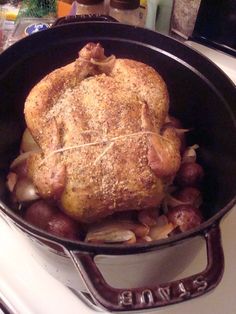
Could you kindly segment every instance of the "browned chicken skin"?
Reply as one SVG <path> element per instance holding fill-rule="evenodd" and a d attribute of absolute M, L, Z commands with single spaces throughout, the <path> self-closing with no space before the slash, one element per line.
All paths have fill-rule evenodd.
<path fill-rule="evenodd" d="M 98 44 L 89 43 L 80 51 L 78 60 L 54 71 L 41 80 L 31 91 L 25 103 L 25 115 L 27 126 L 43 152 L 33 153 L 28 160 L 28 173 L 43 198 L 54 198 L 64 212 L 81 222 L 91 222 L 111 214 L 117 211 L 136 210 L 155 207 L 160 204 L 163 199 L 166 188 L 172 181 L 180 165 L 180 142 L 174 130 L 169 128 L 162 133 L 162 127 L 168 115 L 168 93 L 165 83 L 158 73 L 148 65 L 130 59 L 117 59 L 113 56 L 106 58 L 102 47 Z"/>

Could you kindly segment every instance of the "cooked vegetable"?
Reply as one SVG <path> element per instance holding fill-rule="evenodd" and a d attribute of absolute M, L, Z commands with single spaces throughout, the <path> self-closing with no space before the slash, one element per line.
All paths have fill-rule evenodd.
<path fill-rule="evenodd" d="M 182 187 L 193 186 L 199 186 L 200 182 L 201 183 L 204 176 L 204 172 L 202 166 L 199 164 L 195 162 L 185 162 L 187 163 L 182 163 L 180 168 L 177 174 L 176 179 L 177 184 Z"/>
<path fill-rule="evenodd" d="M 138 220 L 143 224 L 148 226 L 152 226 L 157 224 L 157 222 L 159 214 L 159 210 L 155 208 L 156 209 L 151 209 L 143 210 L 138 213 Z"/>
<path fill-rule="evenodd" d="M 23 134 L 22 141 L 21 140 L 21 145 L 20 149 L 21 151 L 22 152 L 38 151 L 39 147 L 33 138 L 28 128 L 26 128 Z"/>
<path fill-rule="evenodd" d="M 25 152 L 27 153 L 23 153 L 17 156 L 13 161 L 10 166 L 10 169 L 16 173 L 20 172 L 21 174 L 22 172 L 22 168 L 25 168 L 26 167 L 26 163 L 29 156 L 30 156 L 30 152 Z M 24 169 L 23 172 L 24 173 L 25 173 L 26 169 Z"/>
<path fill-rule="evenodd" d="M 189 162 L 196 162 L 197 155 L 196 154 L 196 150 L 197 150 L 199 146 L 195 144 L 195 145 L 187 147 L 184 152 L 182 158 L 182 163 Z"/>
<path fill-rule="evenodd" d="M 202 194 L 200 190 L 196 188 L 192 187 L 186 187 L 174 193 L 174 197 L 178 200 L 186 204 L 192 205 L 193 207 L 198 208 L 201 206 L 203 200 L 202 199 Z"/>
<path fill-rule="evenodd" d="M 24 215 L 25 220 L 30 223 L 39 228 L 46 230 L 49 222 L 52 217 L 56 214 L 57 210 L 54 206 L 50 204 L 43 200 L 39 200 L 34 203 L 30 206 L 28 207 Z"/>
<path fill-rule="evenodd" d="M 71 239 L 79 239 L 79 227 L 75 221 L 69 217 L 64 214 L 65 213 L 58 212 L 49 219 L 46 230 L 51 233 L 57 236 L 66 238 Z"/>
<path fill-rule="evenodd" d="M 113 230 L 97 232 L 96 233 L 90 232 L 87 235 L 85 240 L 86 242 L 101 243 L 124 243 L 128 242 L 130 243 L 134 243 L 136 242 L 136 238 L 135 233 L 130 230 L 126 230 L 121 229 L 117 230 Z"/>
<path fill-rule="evenodd" d="M 7 175 L 7 180 L 6 184 L 9 191 L 12 192 L 13 192 L 15 186 L 17 181 L 17 177 L 16 173 L 12 172 L 9 172 L 8 177 Z"/>
<path fill-rule="evenodd" d="M 180 205 L 169 210 L 169 211 L 167 215 L 169 220 L 175 227 L 179 227 L 179 229 L 183 232 L 187 231 L 200 225 L 202 221 L 202 217 L 200 211 L 196 208 L 190 205 Z"/>
<path fill-rule="evenodd" d="M 39 199 L 39 196 L 37 190 L 31 181 L 27 178 L 23 177 L 18 179 L 14 187 L 13 193 L 15 196 L 17 201 L 20 202 L 27 202 Z"/>
<path fill-rule="evenodd" d="M 87 242 L 94 242 L 99 243 L 97 242 L 112 243 L 124 243 L 132 241 L 132 243 L 136 242 L 136 238 L 143 238 L 148 235 L 149 230 L 149 226 L 127 220 L 118 220 L 114 218 L 110 218 L 100 223 L 96 223 L 90 226 L 87 233 L 85 240 Z"/>
<path fill-rule="evenodd" d="M 151 227 L 150 231 L 148 235 L 152 240 L 158 240 L 167 238 L 169 234 L 173 231 L 175 227 L 172 223 L 168 221 L 167 217 L 164 215 L 163 215 L 158 218 L 158 221 L 156 225 Z"/>

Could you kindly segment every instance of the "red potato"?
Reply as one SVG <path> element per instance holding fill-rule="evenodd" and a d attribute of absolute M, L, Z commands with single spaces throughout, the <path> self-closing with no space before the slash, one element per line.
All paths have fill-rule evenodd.
<path fill-rule="evenodd" d="M 71 239 L 78 239 L 79 229 L 79 227 L 77 223 L 72 219 L 63 213 L 62 212 L 58 212 L 58 213 L 51 217 L 51 218 L 48 222 L 46 230 L 50 233 L 51 233 L 57 236 L 66 238 Z"/>
<path fill-rule="evenodd" d="M 44 230 L 46 230 L 48 226 L 48 223 L 53 216 L 57 213 L 57 209 L 43 200 L 39 200 L 27 208 L 24 217 L 26 221 Z"/>
<path fill-rule="evenodd" d="M 182 164 L 178 172 L 175 180 L 176 180 L 177 185 L 178 185 L 181 187 L 186 187 L 190 186 L 195 187 L 199 186 L 203 179 L 204 175 L 204 171 L 201 165 L 195 162 L 188 162 Z"/>
<path fill-rule="evenodd" d="M 193 206 L 193 207 L 198 208 L 201 206 L 202 202 L 202 194 L 200 190 L 194 187 L 186 187 L 178 191 L 173 194 L 174 198 L 184 203 L 186 203 Z"/>
<path fill-rule="evenodd" d="M 200 225 L 203 220 L 200 211 L 196 208 L 192 206 L 188 205 L 180 205 L 169 210 L 168 214 L 167 215 L 169 221 L 183 232 L 190 230 Z"/>

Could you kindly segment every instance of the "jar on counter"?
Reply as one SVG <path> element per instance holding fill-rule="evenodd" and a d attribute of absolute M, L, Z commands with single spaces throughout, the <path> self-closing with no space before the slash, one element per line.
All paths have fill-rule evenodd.
<path fill-rule="evenodd" d="M 138 0 L 110 0 L 109 13 L 109 15 L 116 19 L 118 21 L 122 23 L 134 25 L 139 25 L 140 23 L 140 15 L 139 17 L 140 11 L 139 7 L 140 5 L 140 1 Z"/>
<path fill-rule="evenodd" d="M 84 15 L 91 14 L 100 15 L 108 13 L 106 12 L 104 0 L 77 0 L 77 12 L 75 12 L 79 15 Z"/>
<path fill-rule="evenodd" d="M 139 16 L 140 21 L 139 26 L 140 26 L 144 27 L 146 23 L 147 13 L 147 0 L 140 0 L 140 4 L 139 11 L 140 9 Z"/>

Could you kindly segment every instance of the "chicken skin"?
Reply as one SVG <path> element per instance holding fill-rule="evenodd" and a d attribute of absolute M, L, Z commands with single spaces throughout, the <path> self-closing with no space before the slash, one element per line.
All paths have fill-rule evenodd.
<path fill-rule="evenodd" d="M 28 173 L 42 198 L 53 199 L 64 212 L 78 221 L 89 223 L 118 211 L 137 210 L 156 207 L 162 202 L 167 188 L 172 181 L 180 165 L 180 141 L 174 130 L 170 128 L 163 131 L 163 126 L 168 117 L 169 101 L 167 88 L 161 76 L 151 67 L 143 63 L 128 59 L 119 59 L 112 56 L 107 58 L 104 54 L 104 50 L 99 44 L 89 43 L 79 51 L 79 57 L 74 62 L 52 72 L 40 81 L 30 92 L 25 103 L 25 117 L 27 126 L 40 148 L 40 152 L 32 152 L 27 163 Z"/>

